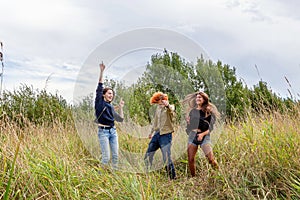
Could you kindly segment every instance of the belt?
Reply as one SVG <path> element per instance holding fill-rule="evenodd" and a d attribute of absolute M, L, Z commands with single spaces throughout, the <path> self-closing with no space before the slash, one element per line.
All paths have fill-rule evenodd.
<path fill-rule="evenodd" d="M 98 126 L 99 128 L 104 129 L 110 129 L 115 127 L 105 126 Z"/>

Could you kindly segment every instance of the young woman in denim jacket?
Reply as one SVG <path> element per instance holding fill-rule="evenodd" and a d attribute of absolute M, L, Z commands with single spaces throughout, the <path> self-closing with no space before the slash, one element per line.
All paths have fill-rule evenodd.
<path fill-rule="evenodd" d="M 195 158 L 199 144 L 209 162 L 214 169 L 218 168 L 218 164 L 215 159 L 212 150 L 210 137 L 210 133 L 213 129 L 213 124 L 214 126 L 215 121 L 220 115 L 217 109 L 213 104 L 209 102 L 209 98 L 207 94 L 203 92 L 197 92 L 192 94 L 187 95 L 183 102 L 184 103 L 188 103 L 189 109 L 189 114 L 186 119 L 187 121 L 187 132 L 189 136 L 188 141 L 188 147 L 187 151 L 188 155 L 188 162 L 191 175 L 195 176 L 196 169 L 195 162 Z"/>
<path fill-rule="evenodd" d="M 114 169 L 117 169 L 118 163 L 118 152 L 119 148 L 117 132 L 115 126 L 115 121 L 122 122 L 123 120 L 123 111 L 124 101 L 121 100 L 119 104 L 119 114 L 115 112 L 114 108 L 111 104 L 114 98 L 114 92 L 110 87 L 103 88 L 103 73 L 105 69 L 105 66 L 102 62 L 100 65 L 100 69 L 99 82 L 96 90 L 95 107 L 96 122 L 98 123 L 98 135 L 102 156 L 101 162 L 104 166 L 108 165 L 110 158 L 110 150 L 112 155 L 112 165 Z"/>
<path fill-rule="evenodd" d="M 175 113 L 175 109 L 174 105 L 170 105 L 168 99 L 167 95 L 161 92 L 157 92 L 153 94 L 150 100 L 150 104 L 158 104 L 155 114 L 153 123 L 151 131 L 149 135 L 150 142 L 144 158 L 147 168 L 152 165 L 153 158 L 156 151 L 160 148 L 162 153 L 164 163 L 166 164 L 165 168 L 170 179 L 176 179 L 176 174 L 174 165 L 172 161 L 171 155 L 172 133 L 174 132 L 174 128 L 173 121 Z"/>

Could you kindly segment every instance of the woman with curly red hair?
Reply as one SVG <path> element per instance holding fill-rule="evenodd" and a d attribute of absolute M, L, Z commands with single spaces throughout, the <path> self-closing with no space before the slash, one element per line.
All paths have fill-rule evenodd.
<path fill-rule="evenodd" d="M 150 142 L 144 158 L 147 169 L 152 165 L 154 155 L 156 151 L 160 148 L 162 153 L 164 163 L 167 165 L 165 167 L 167 172 L 170 179 L 175 179 L 176 175 L 175 168 L 171 158 L 171 154 L 172 134 L 174 132 L 174 128 L 173 121 L 175 113 L 175 109 L 174 105 L 170 105 L 168 99 L 167 95 L 160 92 L 156 92 L 150 99 L 150 104 L 158 104 L 155 114 L 153 123 L 151 131 L 149 135 Z"/>

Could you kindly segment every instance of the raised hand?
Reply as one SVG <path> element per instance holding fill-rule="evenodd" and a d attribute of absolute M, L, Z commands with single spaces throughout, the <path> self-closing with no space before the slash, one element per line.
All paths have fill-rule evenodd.
<path fill-rule="evenodd" d="M 119 104 L 120 107 L 123 108 L 125 103 L 121 97 Z"/>
<path fill-rule="evenodd" d="M 104 71 L 105 67 L 107 67 L 103 64 L 103 60 L 100 65 L 98 66 L 100 66 L 100 70 L 103 71 Z"/>
<path fill-rule="evenodd" d="M 169 106 L 169 104 L 168 100 L 161 100 L 164 106 Z"/>
<path fill-rule="evenodd" d="M 103 83 L 103 72 L 106 66 L 103 64 L 103 60 L 99 65 L 100 69 L 99 82 L 99 83 Z"/>

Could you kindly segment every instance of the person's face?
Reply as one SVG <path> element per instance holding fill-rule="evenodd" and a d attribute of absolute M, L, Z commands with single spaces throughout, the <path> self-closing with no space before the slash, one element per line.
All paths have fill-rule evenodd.
<path fill-rule="evenodd" d="M 164 107 L 164 105 L 161 99 L 160 101 L 159 99 L 158 104 L 160 107 Z"/>
<path fill-rule="evenodd" d="M 204 101 L 203 97 L 199 94 L 197 94 L 196 99 L 196 104 L 201 106 L 202 105 Z"/>
<path fill-rule="evenodd" d="M 105 101 L 110 102 L 113 100 L 114 95 L 112 90 L 107 90 L 107 91 L 103 96 Z"/>

